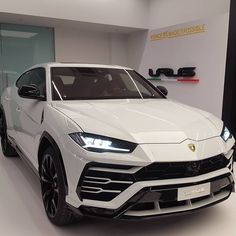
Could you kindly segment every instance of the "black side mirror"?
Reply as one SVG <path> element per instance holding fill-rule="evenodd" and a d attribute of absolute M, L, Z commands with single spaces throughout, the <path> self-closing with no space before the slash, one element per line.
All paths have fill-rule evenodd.
<path fill-rule="evenodd" d="M 21 86 L 18 90 L 18 95 L 21 97 L 25 98 L 41 100 L 45 100 L 45 96 L 40 95 L 40 91 L 38 87 L 37 86 L 32 84 L 33 85 L 25 85 Z"/>
<path fill-rule="evenodd" d="M 157 89 L 161 91 L 160 92 L 166 96 L 168 95 L 168 90 L 163 86 L 157 86 Z"/>

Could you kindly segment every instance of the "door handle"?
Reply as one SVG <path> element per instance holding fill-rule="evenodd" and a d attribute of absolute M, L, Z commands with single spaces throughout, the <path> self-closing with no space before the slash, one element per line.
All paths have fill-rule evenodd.
<path fill-rule="evenodd" d="M 16 110 L 18 112 L 22 111 L 21 110 L 20 107 L 17 107 Z"/>

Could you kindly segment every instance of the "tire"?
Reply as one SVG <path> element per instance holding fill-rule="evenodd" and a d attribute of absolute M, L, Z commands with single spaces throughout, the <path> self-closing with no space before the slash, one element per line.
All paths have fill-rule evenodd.
<path fill-rule="evenodd" d="M 82 218 L 80 215 L 76 215 L 72 210 L 71 211 L 65 201 L 66 197 L 66 191 L 65 182 L 63 176 L 63 170 L 59 158 L 52 147 L 48 147 L 44 152 L 42 156 L 40 167 L 40 177 L 42 197 L 46 213 L 49 219 L 54 225 L 61 226 L 67 225 L 72 223 L 76 223 L 78 220 Z"/>
<path fill-rule="evenodd" d="M 8 139 L 7 132 L 6 121 L 4 113 L 1 109 L 0 111 L 0 129 L 1 141 L 2 151 L 5 157 L 17 157 L 18 155 L 14 148 L 11 145 Z"/>

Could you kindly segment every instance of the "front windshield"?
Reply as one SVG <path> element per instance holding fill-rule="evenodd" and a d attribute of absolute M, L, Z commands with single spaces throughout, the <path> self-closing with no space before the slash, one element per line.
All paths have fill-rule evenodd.
<path fill-rule="evenodd" d="M 163 98 L 163 95 L 160 94 L 156 88 L 143 78 L 136 72 L 132 70 L 117 69 L 103 68 L 81 67 L 51 67 L 52 89 L 52 100 L 73 100 L 96 99 L 136 99 L 159 98 Z"/>

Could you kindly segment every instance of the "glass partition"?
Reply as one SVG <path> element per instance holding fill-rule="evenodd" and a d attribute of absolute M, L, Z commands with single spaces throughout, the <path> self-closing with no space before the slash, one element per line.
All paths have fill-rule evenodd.
<path fill-rule="evenodd" d="M 54 32 L 53 28 L 30 26 L 17 25 L 9 24 L 0 24 L 0 84 L 0 96 L 4 89 L 12 84 L 19 76 L 23 71 L 35 64 L 47 62 L 55 60 L 54 51 Z"/>

